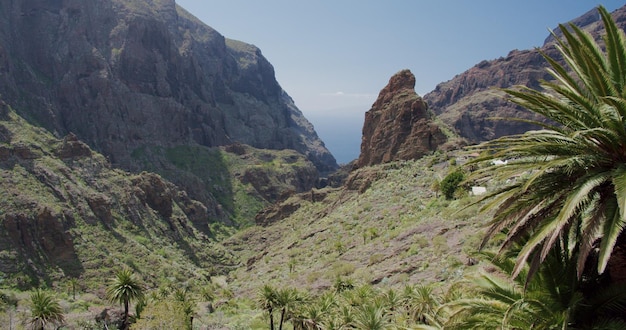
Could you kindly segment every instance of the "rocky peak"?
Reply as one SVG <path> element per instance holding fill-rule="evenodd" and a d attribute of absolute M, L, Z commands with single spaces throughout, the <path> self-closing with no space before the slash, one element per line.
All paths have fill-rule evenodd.
<path fill-rule="evenodd" d="M 433 122 L 426 103 L 414 90 L 416 80 L 414 75 L 408 70 L 402 70 L 391 77 L 387 86 L 382 89 L 377 99 L 370 110 L 366 112 L 362 139 L 360 155 L 354 167 L 360 167 L 399 160 L 417 159 L 434 150 L 448 140 L 439 127 Z"/>

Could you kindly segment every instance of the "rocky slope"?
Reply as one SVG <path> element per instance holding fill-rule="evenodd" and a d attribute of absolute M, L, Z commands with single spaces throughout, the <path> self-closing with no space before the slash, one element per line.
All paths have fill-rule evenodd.
<path fill-rule="evenodd" d="M 535 128 L 525 123 L 506 120 L 494 120 L 494 118 L 511 118 L 540 119 L 527 111 L 507 101 L 499 89 L 520 85 L 536 88 L 541 80 L 548 80 L 552 77 L 545 70 L 547 64 L 541 55 L 540 51 L 557 58 L 557 52 L 554 46 L 554 39 L 549 36 L 541 48 L 536 50 L 513 50 L 507 56 L 492 60 L 485 60 L 468 70 L 456 76 L 451 80 L 437 85 L 435 90 L 423 96 L 430 108 L 441 120 L 451 126 L 463 137 L 473 143 L 492 139 L 505 135 L 520 133 Z M 602 27 L 597 10 L 593 10 L 571 21 L 599 38 Z M 613 13 L 614 19 L 622 28 L 626 28 L 626 7 L 622 7 Z"/>
<path fill-rule="evenodd" d="M 339 188 L 326 188 L 295 195 L 260 214 L 259 226 L 246 229 L 222 242 L 242 262 L 242 266 L 229 274 L 230 285 L 238 296 L 256 297 L 259 289 L 265 284 L 309 290 L 313 293 L 329 288 L 340 278 L 349 279 L 357 284 L 368 283 L 386 288 L 409 284 L 439 283 L 461 278 L 476 271 L 472 258 L 480 242 L 484 217 L 477 214 L 478 206 L 466 207 L 477 198 L 469 195 L 454 201 L 445 201 L 432 187 L 436 178 L 445 176 L 451 168 L 450 159 L 463 162 L 463 157 L 455 155 L 454 151 L 428 155 L 416 160 L 398 161 L 359 168 L 352 171 L 345 185 Z"/>
<path fill-rule="evenodd" d="M 167 170 L 176 166 L 163 153 L 164 149 L 194 150 L 198 147 L 213 147 L 238 143 L 274 150 L 293 149 L 306 156 L 321 173 L 336 169 L 336 161 L 318 137 L 310 124 L 275 80 L 273 68 L 255 46 L 227 39 L 176 5 L 174 0 L 128 1 L 122 0 L 68 1 L 18 0 L 0 2 L 0 94 L 20 115 L 61 137 L 71 133 L 108 158 L 114 166 L 137 172 L 145 169 L 149 162 L 151 169 L 167 176 L 175 173 Z M 167 178 L 189 191 L 190 195 L 208 206 L 212 198 L 200 192 L 212 184 L 183 171 Z"/>
<path fill-rule="evenodd" d="M 2 105 L 0 112 L 0 202 L 0 270 L 4 285 L 22 287 L 79 277 L 87 287 L 123 266 L 141 269 L 151 283 L 170 272 L 186 277 L 202 279 L 210 275 L 213 267 L 232 263 L 224 252 L 211 241 L 211 232 L 207 221 L 210 211 L 203 204 L 188 197 L 186 193 L 156 174 L 145 172 L 133 174 L 112 168 L 109 162 L 71 134 L 59 140 L 44 130 L 30 125 L 6 105 Z M 158 254 L 159 249 L 177 260 L 176 264 L 167 265 L 164 256 Z"/>
<path fill-rule="evenodd" d="M 302 155 L 292 150 L 272 151 L 239 144 L 213 150 L 195 149 L 197 163 L 182 160 L 174 165 L 185 166 L 192 173 L 211 169 L 215 200 L 208 207 L 160 175 L 145 171 L 135 174 L 114 168 L 108 160 L 71 133 L 59 140 L 42 128 L 31 125 L 3 102 L 0 106 L 0 272 L 5 286 L 27 287 L 45 282 L 57 284 L 70 278 L 80 278 L 85 287 L 95 290 L 106 283 L 102 279 L 121 267 L 131 267 L 153 286 L 160 278 L 175 277 L 182 282 L 191 279 L 203 281 L 211 275 L 225 273 L 239 263 L 217 241 L 229 229 L 212 220 L 223 218 L 240 225 L 249 225 L 257 212 L 271 201 L 283 199 L 297 191 L 303 191 L 315 183 L 318 174 L 315 166 Z M 224 217 L 224 208 L 232 209 L 231 218 Z M 177 150 L 163 152 L 176 156 Z"/>
<path fill-rule="evenodd" d="M 420 158 L 426 154 L 433 151 L 446 142 L 447 138 L 440 128 L 433 122 L 431 114 L 428 110 L 428 106 L 415 91 L 415 76 L 408 70 L 402 70 L 391 77 L 387 86 L 382 89 L 372 107 L 365 115 L 360 155 L 356 162 L 354 167 L 360 167 L 400 160 L 407 160 Z"/>

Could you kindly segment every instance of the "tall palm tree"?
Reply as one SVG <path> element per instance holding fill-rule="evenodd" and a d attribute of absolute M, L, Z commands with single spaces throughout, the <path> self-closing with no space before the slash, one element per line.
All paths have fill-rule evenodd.
<path fill-rule="evenodd" d="M 116 273 L 114 278 L 111 282 L 106 291 L 107 296 L 110 301 L 116 303 L 121 303 L 124 307 L 123 329 L 129 329 L 129 305 L 131 301 L 137 300 L 143 298 L 144 294 L 144 288 L 135 275 L 130 269 L 124 268 Z"/>
<path fill-rule="evenodd" d="M 284 321 L 292 318 L 294 311 L 304 303 L 307 299 L 304 294 L 295 289 L 291 288 L 287 288 L 276 291 L 276 295 L 275 306 L 281 310 L 281 314 L 279 324 L 279 330 L 283 330 Z"/>
<path fill-rule="evenodd" d="M 77 278 L 75 278 L 73 277 L 69 279 L 68 283 L 70 290 L 71 288 L 72 299 L 75 300 L 76 300 L 76 290 L 79 284 L 79 282 Z"/>
<path fill-rule="evenodd" d="M 194 310 L 195 302 L 189 294 L 188 288 L 175 288 L 173 295 L 174 300 L 178 303 L 184 314 L 186 319 L 185 323 L 188 330 L 191 330 L 193 327 Z"/>
<path fill-rule="evenodd" d="M 42 330 L 49 324 L 63 324 L 65 320 L 62 309 L 58 301 L 50 294 L 44 291 L 38 289 L 30 295 L 31 318 L 30 323 L 33 329 Z"/>
<path fill-rule="evenodd" d="M 548 119 L 549 123 L 530 121 L 542 129 L 505 137 L 484 143 L 478 148 L 483 154 L 475 163 L 486 164 L 495 159 L 509 159 L 507 166 L 485 166 L 474 172 L 470 179 L 492 179 L 504 181 L 514 178 L 521 178 L 482 198 L 487 202 L 482 211 L 495 211 L 482 246 L 495 235 L 501 232 L 507 233 L 500 250 L 505 250 L 515 243 L 522 243 L 512 275 L 516 277 L 530 260 L 529 278 L 534 274 L 553 248 L 567 240 L 571 240 L 579 251 L 576 255 L 577 273 L 580 278 L 589 260 L 600 275 L 606 270 L 609 259 L 626 225 L 626 38 L 623 31 L 618 28 L 605 8 L 598 7 L 605 29 L 603 48 L 591 36 L 574 25 L 560 26 L 564 39 L 557 38 L 557 47 L 565 65 L 544 54 L 551 67 L 549 71 L 555 80 L 542 83 L 543 91 L 524 87 L 506 90 L 513 102 Z M 597 247 L 597 257 L 589 258 Z"/>

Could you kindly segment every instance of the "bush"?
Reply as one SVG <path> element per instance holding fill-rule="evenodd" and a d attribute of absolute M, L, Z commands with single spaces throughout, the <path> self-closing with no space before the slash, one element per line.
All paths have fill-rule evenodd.
<path fill-rule="evenodd" d="M 444 195 L 446 199 L 453 199 L 455 195 L 455 192 L 458 188 L 460 184 L 464 179 L 465 175 L 463 171 L 458 169 L 451 172 L 441 181 L 440 186 L 441 191 Z"/>

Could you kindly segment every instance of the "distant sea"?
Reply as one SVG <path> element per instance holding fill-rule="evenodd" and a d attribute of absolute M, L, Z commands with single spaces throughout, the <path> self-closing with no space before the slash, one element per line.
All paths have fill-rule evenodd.
<path fill-rule="evenodd" d="M 305 117 L 314 125 L 315 130 L 326 146 L 336 159 L 339 164 L 346 164 L 359 157 L 363 125 L 365 113 L 369 109 L 361 109 L 361 112 L 337 109 L 337 111 L 320 113 L 305 113 Z"/>

